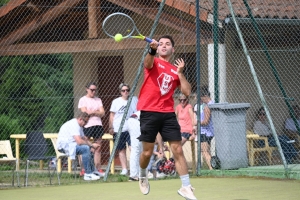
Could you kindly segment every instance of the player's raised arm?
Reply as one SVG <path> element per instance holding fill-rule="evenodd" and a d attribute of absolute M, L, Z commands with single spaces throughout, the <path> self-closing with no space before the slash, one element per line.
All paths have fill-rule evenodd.
<path fill-rule="evenodd" d="M 186 79 L 183 73 L 184 66 L 185 64 L 183 59 L 181 58 L 176 60 L 175 59 L 175 64 L 173 64 L 177 67 L 177 71 L 180 82 L 180 84 L 179 88 L 181 91 L 185 96 L 189 96 L 191 92 L 191 86 L 190 84 Z"/>
<path fill-rule="evenodd" d="M 151 43 L 150 42 L 150 46 L 149 51 L 144 60 L 144 67 L 148 69 L 151 69 L 153 66 L 154 61 L 154 57 L 156 54 L 157 49 L 158 45 L 158 42 L 157 41 L 153 39 Z"/>

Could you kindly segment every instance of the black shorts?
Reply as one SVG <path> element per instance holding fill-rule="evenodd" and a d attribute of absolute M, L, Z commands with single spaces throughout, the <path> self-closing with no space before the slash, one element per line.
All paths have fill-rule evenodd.
<path fill-rule="evenodd" d="M 116 149 L 119 150 L 121 150 L 126 149 L 126 144 L 127 142 L 128 146 L 131 146 L 131 142 L 129 132 L 127 131 L 123 132 L 122 131 L 120 136 L 118 145 Z M 113 136 L 113 141 L 115 142 L 116 137 L 117 133 L 115 131 L 115 134 Z"/>
<path fill-rule="evenodd" d="M 94 141 L 95 140 L 102 137 L 104 134 L 104 130 L 102 126 L 90 126 L 92 127 L 84 128 L 83 129 L 84 135 L 89 138 L 93 137 Z"/>
<path fill-rule="evenodd" d="M 174 112 L 167 113 L 151 112 L 145 111 L 141 111 L 140 119 L 141 135 L 137 138 L 141 141 L 152 143 L 154 143 L 158 132 L 161 134 L 163 141 L 180 141 L 182 140 L 181 136 L 180 127 L 177 120 L 176 116 Z"/>
<path fill-rule="evenodd" d="M 207 142 L 210 146 L 211 143 L 212 138 L 213 140 L 213 136 L 207 136 L 204 134 L 200 134 L 200 142 L 202 143 L 203 142 Z"/>

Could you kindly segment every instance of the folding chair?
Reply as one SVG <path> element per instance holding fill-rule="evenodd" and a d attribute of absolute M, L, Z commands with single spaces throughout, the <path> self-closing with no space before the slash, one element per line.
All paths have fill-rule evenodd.
<path fill-rule="evenodd" d="M 52 143 L 56 153 L 56 158 L 57 160 L 55 170 L 57 172 L 57 176 L 59 185 L 60 185 L 60 179 L 62 172 L 62 158 L 67 158 L 68 160 L 68 155 L 63 153 L 59 152 L 56 145 L 57 143 L 57 138 L 51 138 Z M 73 170 L 75 175 L 75 180 L 76 178 L 76 163 L 75 161 Z"/>
<path fill-rule="evenodd" d="M 0 164 L 13 163 L 15 163 L 15 165 L 12 170 L 13 177 L 12 178 L 12 186 L 14 186 L 14 183 L 15 171 L 18 161 L 17 159 L 13 157 L 11 145 L 9 140 L 2 140 L 4 141 L 0 141 L 0 155 L 6 155 L 6 157 L 0 158 Z M 18 188 L 19 186 L 19 174 L 17 170 L 17 176 Z"/>
<path fill-rule="evenodd" d="M 50 167 L 48 164 L 48 162 L 55 156 L 46 156 L 47 151 L 48 149 L 48 145 L 45 138 L 44 137 L 42 132 L 29 132 L 28 134 L 27 132 L 25 143 L 25 152 L 28 156 L 26 163 L 25 174 L 25 179 L 24 186 L 28 187 L 28 172 L 30 161 L 35 161 L 40 160 L 47 161 L 49 176 L 50 183 L 51 185 L 51 180 Z"/>

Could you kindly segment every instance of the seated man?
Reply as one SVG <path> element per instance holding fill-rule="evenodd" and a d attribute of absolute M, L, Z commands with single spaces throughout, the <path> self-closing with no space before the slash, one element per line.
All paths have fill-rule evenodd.
<path fill-rule="evenodd" d="M 90 148 L 96 148 L 100 145 L 96 143 L 92 143 L 84 137 L 83 126 L 87 123 L 89 119 L 89 115 L 84 112 L 80 112 L 77 117 L 68 121 L 62 125 L 60 129 L 58 134 L 57 145 L 58 151 L 66 154 L 73 160 L 75 160 L 75 155 L 82 155 L 82 161 L 85 171 L 84 180 L 97 180 L 101 178 L 92 172 L 95 170 L 93 165 L 92 167 L 91 156 L 91 152 Z"/>
<path fill-rule="evenodd" d="M 257 121 L 255 121 L 253 129 L 254 133 L 260 135 L 258 136 L 263 136 L 268 138 L 268 140 L 269 146 L 273 147 L 277 146 L 276 143 L 275 139 L 272 134 L 269 124 L 267 121 L 266 113 L 263 107 L 262 107 L 258 110 L 257 115 Z M 292 163 L 295 158 L 296 160 L 297 153 L 293 145 L 294 141 L 291 141 L 286 135 L 282 134 L 283 135 L 278 135 L 278 138 L 283 151 L 283 153 L 287 161 L 287 163 Z M 259 140 L 257 144 L 261 147 L 264 147 L 265 145 L 263 140 Z"/>
<path fill-rule="evenodd" d="M 297 130 L 297 128 L 293 119 L 291 118 L 287 118 L 285 124 L 286 134 L 291 140 L 295 140 L 295 141 L 294 145 L 296 149 L 300 150 L 300 138 L 299 134 Z M 298 105 L 295 105 L 291 107 L 293 108 L 296 120 L 300 128 L 300 109 Z"/>

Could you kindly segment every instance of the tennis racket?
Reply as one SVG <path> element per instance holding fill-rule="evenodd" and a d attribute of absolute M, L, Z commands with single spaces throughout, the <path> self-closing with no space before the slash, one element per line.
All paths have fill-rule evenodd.
<path fill-rule="evenodd" d="M 116 12 L 107 16 L 104 20 L 102 24 L 102 28 L 105 33 L 110 37 L 115 39 L 116 41 L 120 41 L 123 39 L 130 38 L 134 38 L 144 40 L 149 43 L 151 43 L 152 39 L 146 37 L 141 34 L 137 28 L 132 18 L 126 14 L 120 12 Z"/>

